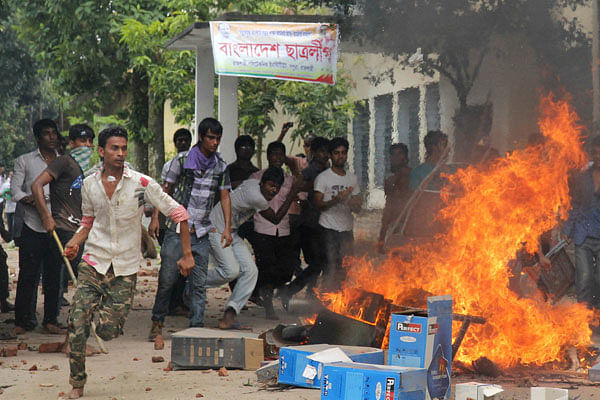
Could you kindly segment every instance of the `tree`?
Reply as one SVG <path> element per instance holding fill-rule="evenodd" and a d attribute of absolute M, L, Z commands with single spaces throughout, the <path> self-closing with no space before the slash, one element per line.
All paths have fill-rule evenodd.
<path fill-rule="evenodd" d="M 25 151 L 32 150 L 35 146 L 32 133 L 31 124 L 33 117 L 33 110 L 43 110 L 43 104 L 50 107 L 50 112 L 54 111 L 53 99 L 45 98 L 41 93 L 47 88 L 42 78 L 38 73 L 36 63 L 25 45 L 21 43 L 12 27 L 14 23 L 14 9 L 7 3 L 3 1 L 0 5 L 0 159 L 0 166 L 6 166 L 10 168 L 13 160 Z"/>
<path fill-rule="evenodd" d="M 159 0 L 134 1 L 128 0 L 77 1 L 73 0 L 34 0 L 24 3 L 13 1 L 17 11 L 16 25 L 21 39 L 28 44 L 42 70 L 51 78 L 55 87 L 59 88 L 68 108 L 66 113 L 92 121 L 95 112 L 106 115 L 115 114 L 128 121 L 127 125 L 135 145 L 137 167 L 147 173 L 147 164 L 148 122 L 147 104 L 147 78 L 144 73 L 131 68 L 129 48 L 120 41 L 120 27 L 128 17 L 151 22 L 167 12 Z"/>
<path fill-rule="evenodd" d="M 484 59 L 490 54 L 492 38 L 504 35 L 515 35 L 535 49 L 542 62 L 553 63 L 570 48 L 588 45 L 577 21 L 569 21 L 557 17 L 561 8 L 568 6 L 574 8 L 585 3 L 585 0 L 483 0 L 479 1 L 463 0 L 421 0 L 413 1 L 391 0 L 357 0 L 355 8 L 360 10 L 361 17 L 345 19 L 343 33 L 360 41 L 372 44 L 379 50 L 395 56 L 401 65 L 430 76 L 437 73 L 449 80 L 456 92 L 459 108 L 454 118 L 456 127 L 455 134 L 457 140 L 456 155 L 460 158 L 467 157 L 473 144 L 488 131 L 491 121 L 491 105 L 469 104 L 468 99 Z M 329 4 L 348 5 L 349 1 L 330 1 Z M 350 13 L 354 9 L 351 5 L 344 10 Z"/>
<path fill-rule="evenodd" d="M 135 72 L 144 74 L 147 78 L 148 120 L 147 134 L 143 136 L 144 143 L 152 143 L 153 162 L 151 162 L 153 175 L 158 176 L 165 161 L 164 152 L 164 133 L 163 129 L 164 111 L 164 103 L 170 98 L 179 121 L 193 117 L 193 107 L 188 106 L 194 103 L 194 55 L 188 51 L 169 51 L 164 49 L 165 42 L 189 25 L 193 18 L 199 17 L 204 19 L 207 15 L 201 15 L 180 11 L 169 12 L 166 17 L 146 24 L 138 20 L 131 18 L 125 19 L 121 28 L 121 40 L 127 47 L 132 58 L 131 65 Z M 192 112 L 183 118 L 180 114 Z"/>

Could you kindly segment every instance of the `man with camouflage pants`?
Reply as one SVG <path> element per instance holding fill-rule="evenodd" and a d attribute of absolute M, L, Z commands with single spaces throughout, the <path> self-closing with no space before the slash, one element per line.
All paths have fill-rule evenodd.
<path fill-rule="evenodd" d="M 98 137 L 98 151 L 103 160 L 103 168 L 84 180 L 82 192 L 82 216 L 80 229 L 65 246 L 65 255 L 71 259 L 75 257 L 81 244 L 87 240 L 79 270 L 78 283 L 69 320 L 69 336 L 70 382 L 73 388 L 67 398 L 74 399 L 81 397 L 87 376 L 85 370 L 85 353 L 94 311 L 99 315 L 96 332 L 101 339 L 108 340 L 117 337 L 122 330 L 134 296 L 137 272 L 142 260 L 139 245 L 141 237 L 141 199 L 151 204 L 174 221 L 180 224 L 182 257 L 177 264 L 182 274 L 186 276 L 194 266 L 194 259 L 197 255 L 192 256 L 186 210 L 163 191 L 161 187 L 151 178 L 129 169 L 124 163 L 127 152 L 127 133 L 122 127 L 104 129 Z"/>

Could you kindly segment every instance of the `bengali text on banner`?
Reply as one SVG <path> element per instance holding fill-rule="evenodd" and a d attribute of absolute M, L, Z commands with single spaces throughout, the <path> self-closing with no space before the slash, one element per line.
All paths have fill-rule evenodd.
<path fill-rule="evenodd" d="M 211 21 L 210 28 L 215 68 L 215 72 L 220 75 L 242 76 L 335 84 L 336 68 L 338 52 L 338 26 L 334 24 L 305 23 L 253 22 Z"/>

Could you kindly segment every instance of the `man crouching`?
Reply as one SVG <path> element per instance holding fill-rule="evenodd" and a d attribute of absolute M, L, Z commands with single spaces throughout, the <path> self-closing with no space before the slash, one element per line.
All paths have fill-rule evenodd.
<path fill-rule="evenodd" d="M 80 245 L 85 244 L 82 261 L 79 266 L 78 283 L 69 320 L 69 341 L 70 383 L 73 387 L 67 398 L 74 399 L 82 396 L 87 376 L 85 369 L 85 353 L 94 311 L 97 311 L 98 324 L 96 332 L 101 339 L 108 340 L 113 339 L 121 333 L 134 296 L 137 272 L 142 260 L 140 251 L 142 200 L 151 204 L 174 221 L 181 224 L 180 233 L 183 257 L 177 262 L 182 275 L 187 275 L 194 266 L 187 223 L 188 215 L 185 209 L 164 192 L 153 179 L 125 166 L 127 151 L 127 132 L 121 127 L 104 129 L 98 137 L 98 152 L 103 161 L 103 168 L 84 180 L 82 192 L 82 219 L 80 228 L 65 247 L 65 255 L 72 260 L 76 256 Z"/>

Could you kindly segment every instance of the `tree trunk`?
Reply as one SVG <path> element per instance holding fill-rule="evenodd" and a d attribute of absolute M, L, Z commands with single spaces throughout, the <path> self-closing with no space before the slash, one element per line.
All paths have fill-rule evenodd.
<path fill-rule="evenodd" d="M 131 131 L 131 136 L 135 144 L 135 161 L 136 169 L 144 174 L 148 174 L 148 144 L 144 140 L 144 135 L 148 130 L 148 78 L 145 72 L 136 69 L 133 74 L 132 85 L 130 111 L 130 116 L 132 124 Z"/>
<path fill-rule="evenodd" d="M 256 156 L 257 166 L 261 171 L 262 169 L 262 162 L 263 142 L 263 138 L 262 136 L 258 136 L 256 142 Z"/>
<path fill-rule="evenodd" d="M 136 170 L 145 174 L 148 174 L 148 144 L 144 143 L 139 139 L 135 139 L 134 143 L 134 147 L 135 159 Z"/>
<path fill-rule="evenodd" d="M 155 179 L 159 179 L 165 160 L 164 135 L 164 103 L 160 104 L 154 103 L 153 96 L 149 96 L 149 121 L 148 123 L 150 131 L 153 135 L 152 144 L 152 156 L 150 172 Z"/>

